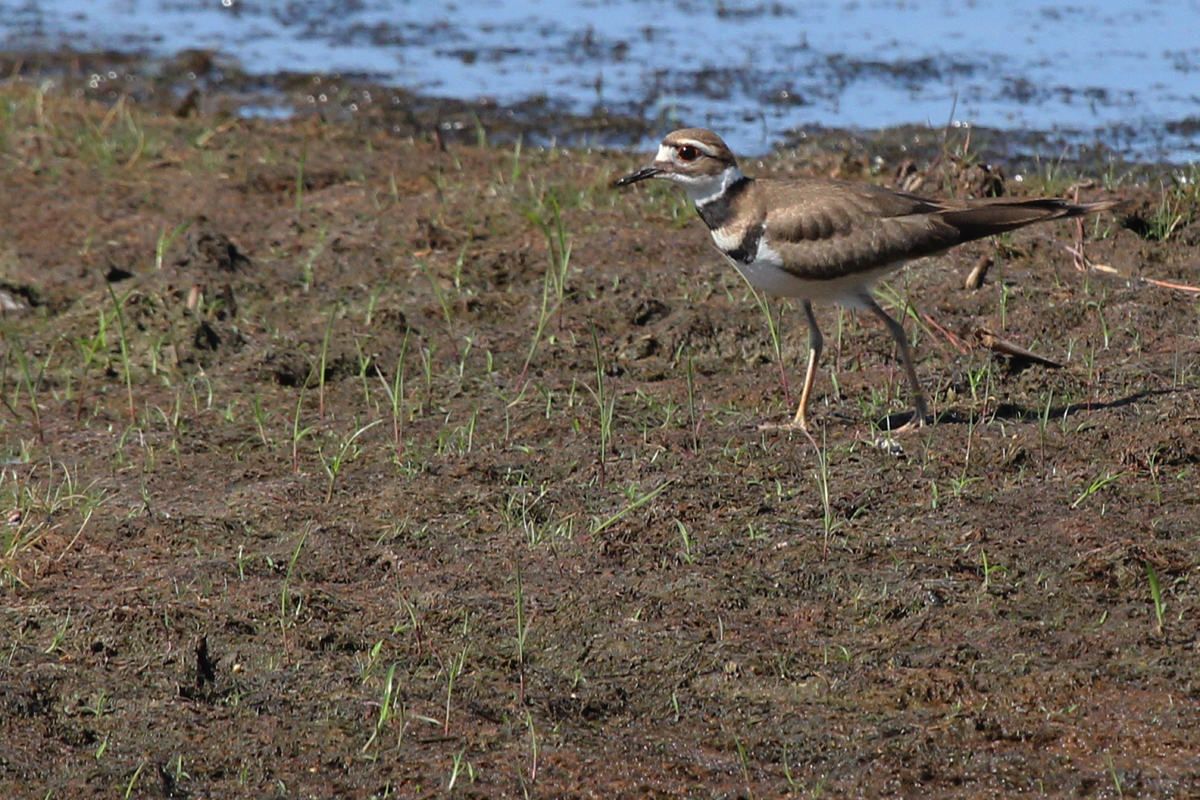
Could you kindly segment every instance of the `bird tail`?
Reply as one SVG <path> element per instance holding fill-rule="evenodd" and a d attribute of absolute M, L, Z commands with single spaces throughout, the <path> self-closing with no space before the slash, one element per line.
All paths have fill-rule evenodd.
<path fill-rule="evenodd" d="M 1107 200 L 1079 204 L 1057 198 L 1014 199 L 1001 198 L 995 200 L 973 203 L 968 207 L 951 208 L 939 214 L 943 221 L 958 229 L 964 241 L 1011 231 L 1034 223 L 1059 219 L 1067 219 L 1110 210 L 1122 204 L 1120 200 Z"/>

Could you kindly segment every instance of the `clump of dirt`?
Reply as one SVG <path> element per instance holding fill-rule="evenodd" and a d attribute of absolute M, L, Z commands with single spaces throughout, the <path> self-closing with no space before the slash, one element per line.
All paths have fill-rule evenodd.
<path fill-rule="evenodd" d="M 683 198 L 660 186 L 618 194 L 609 184 L 636 162 L 616 153 L 465 145 L 320 120 L 271 123 L 154 113 L 11 84 L 1 89 L 0 287 L 4 300 L 0 494 L 4 504 L 0 783 L 6 796 L 639 797 L 906 796 L 1181 796 L 1200 780 L 1200 664 L 1197 659 L 1198 324 L 1195 294 L 1144 280 L 1196 285 L 1197 196 L 1185 178 L 1166 188 L 1074 174 L 1083 200 L 1117 195 L 1131 201 L 1125 216 L 1025 231 L 914 264 L 879 293 L 907 321 L 940 424 L 892 441 L 873 426 L 908 405 L 888 335 L 873 320 L 821 308 L 829 343 L 815 402 L 816 440 L 756 428 L 789 417 L 807 333 L 795 306 L 771 301 L 776 338 L 740 278 L 721 262 Z M 786 154 L 745 166 L 753 174 L 832 171 L 846 152 L 799 160 Z M 1022 364 L 978 346 L 980 328 L 1060 365 Z M 995 263 L 982 289 L 964 291 L 961 276 L 986 257 Z M 867 163 L 864 177 L 894 175 L 899 163 Z M 1008 180 L 1002 190 L 1038 193 L 1047 186 Z M 925 188 L 960 178 L 942 168 Z"/>

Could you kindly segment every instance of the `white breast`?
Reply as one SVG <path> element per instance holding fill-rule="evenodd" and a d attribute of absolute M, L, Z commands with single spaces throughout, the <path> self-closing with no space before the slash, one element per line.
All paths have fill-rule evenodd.
<path fill-rule="evenodd" d="M 858 273 L 828 280 L 804 279 L 782 269 L 782 259 L 764 237 L 759 242 L 755 259 L 747 265 L 728 259 L 755 288 L 773 295 L 799 298 L 819 302 L 836 302 L 846 307 L 858 309 L 863 307 L 859 298 L 863 291 L 867 289 L 877 280 L 902 267 L 905 262 L 901 261 L 863 273 Z M 714 242 L 724 250 L 737 246 L 738 242 L 733 242 L 729 247 L 713 232 Z"/>

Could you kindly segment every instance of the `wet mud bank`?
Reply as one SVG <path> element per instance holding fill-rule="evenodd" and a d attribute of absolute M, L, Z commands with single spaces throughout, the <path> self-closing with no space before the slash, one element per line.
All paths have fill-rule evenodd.
<path fill-rule="evenodd" d="M 875 425 L 908 404 L 889 335 L 870 318 L 820 308 L 828 351 L 811 410 L 817 436 L 758 431 L 758 422 L 789 418 L 807 341 L 801 312 L 771 300 L 774 337 L 760 305 L 711 248 L 691 208 L 667 187 L 615 192 L 610 184 L 644 157 L 610 149 L 542 147 L 497 135 L 449 137 L 425 121 L 404 130 L 321 112 L 279 121 L 240 118 L 209 93 L 178 115 L 187 93 L 61 88 L 20 80 L 0 86 L 0 394 L 0 598 L 0 790 L 7 797 L 211 796 L 736 798 L 814 795 L 880 797 L 1183 796 L 1200 781 L 1197 500 L 1200 364 L 1195 173 L 1166 166 L 1157 178 L 1060 162 L 1050 170 L 987 170 L 957 131 L 929 153 L 801 143 L 744 165 L 749 174 L 822 174 L 906 186 L 928 193 L 1068 194 L 1128 201 L 1121 214 L 999 237 L 913 264 L 879 293 L 906 326 L 940 423 L 891 441 Z M 980 332 L 1012 342 L 1059 366 L 997 354 Z M 981 288 L 963 289 L 963 277 L 983 260 L 993 264 Z"/>

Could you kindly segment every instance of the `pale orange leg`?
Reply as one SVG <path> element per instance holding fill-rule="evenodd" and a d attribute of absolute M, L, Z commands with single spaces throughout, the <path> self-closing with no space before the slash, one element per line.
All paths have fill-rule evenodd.
<path fill-rule="evenodd" d="M 801 301 L 809 326 L 809 358 L 798 409 L 791 423 L 763 423 L 759 425 L 759 430 L 797 430 L 810 431 L 807 418 L 807 409 L 810 401 L 817 368 L 823 348 L 823 338 L 819 329 L 810 301 Z"/>
<path fill-rule="evenodd" d="M 792 427 L 796 427 L 808 431 L 807 410 L 815 380 L 816 372 L 823 348 L 823 338 L 818 326 L 810 301 L 804 300 L 802 304 L 809 326 L 809 358 L 798 409 L 792 423 Z"/>

